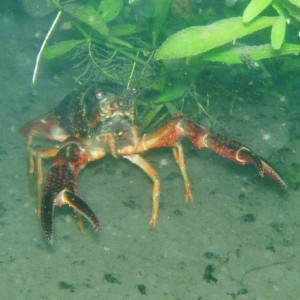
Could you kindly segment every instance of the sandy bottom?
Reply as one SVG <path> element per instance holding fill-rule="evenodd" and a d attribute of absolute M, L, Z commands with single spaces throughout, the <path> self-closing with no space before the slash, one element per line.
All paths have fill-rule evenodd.
<path fill-rule="evenodd" d="M 25 142 L 18 134 L 18 129 L 25 122 L 40 116 L 49 111 L 71 88 L 69 74 L 59 74 L 56 78 L 47 78 L 42 74 L 33 90 L 29 83 L 36 53 L 40 40 L 33 37 L 35 33 L 48 27 L 49 19 L 36 20 L 7 13 L 0 17 L 1 27 L 7 29 L 0 32 L 1 45 L 0 102 L 1 107 L 0 184 L 1 191 L 0 210 L 0 295 L 1 299 L 197 299 L 205 300 L 234 299 L 298 299 L 300 276 L 300 221 L 299 190 L 291 188 L 286 193 L 268 179 L 261 179 L 254 168 L 245 168 L 227 161 L 208 151 L 197 152 L 186 143 L 188 173 L 193 183 L 194 204 L 185 204 L 183 182 L 170 150 L 160 150 L 144 155 L 159 170 L 162 185 L 160 214 L 157 229 L 152 231 L 148 225 L 151 208 L 152 183 L 140 170 L 126 161 L 107 158 L 86 168 L 81 174 L 79 194 L 96 212 L 101 222 L 101 230 L 95 234 L 87 223 L 85 235 L 81 235 L 77 228 L 73 211 L 67 208 L 57 209 L 55 219 L 55 244 L 51 249 L 46 245 L 39 222 L 35 213 L 36 201 L 29 191 Z M 231 118 L 217 110 L 210 112 L 219 119 L 231 136 L 249 146 L 279 169 L 284 178 L 288 180 L 290 167 L 299 161 L 299 138 L 293 138 L 292 133 L 299 131 L 299 124 L 291 119 L 293 112 L 299 110 L 299 100 L 287 95 L 285 103 L 274 99 L 267 99 L 253 103 L 250 99 L 237 103 Z"/>

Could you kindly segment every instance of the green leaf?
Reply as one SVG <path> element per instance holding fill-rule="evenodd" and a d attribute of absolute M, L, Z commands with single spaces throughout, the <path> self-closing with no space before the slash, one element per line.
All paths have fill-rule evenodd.
<path fill-rule="evenodd" d="M 69 40 L 60 42 L 55 44 L 56 45 L 48 46 L 46 47 L 43 53 L 44 57 L 48 59 L 52 59 L 65 54 L 72 50 L 74 48 L 78 45 L 87 41 L 83 39 L 80 40 Z"/>
<path fill-rule="evenodd" d="M 194 59 L 191 59 L 190 63 L 191 65 L 195 64 L 200 60 L 216 62 L 226 63 L 230 64 L 243 63 L 243 59 L 240 59 L 244 56 L 248 56 L 255 61 L 263 59 L 275 57 L 292 54 L 296 54 L 300 53 L 300 45 L 296 44 L 283 44 L 280 50 L 274 50 L 271 44 L 267 44 L 259 46 L 243 46 L 235 47 L 228 49 L 224 49 L 222 50 L 218 49 L 214 50 Z"/>
<path fill-rule="evenodd" d="M 188 88 L 186 85 L 176 85 L 176 86 L 166 89 L 163 94 L 162 94 L 154 100 L 154 103 L 157 104 L 162 104 L 170 101 L 177 100 L 185 94 Z"/>
<path fill-rule="evenodd" d="M 235 17 L 218 21 L 206 26 L 195 26 L 189 27 L 178 32 L 169 37 L 161 46 L 157 51 L 155 55 L 155 59 L 168 59 L 188 57 L 200 54 L 230 42 L 236 39 L 247 35 L 273 25 L 277 18 L 278 17 L 261 17 L 248 24 L 244 24 L 241 17 Z"/>
<path fill-rule="evenodd" d="M 158 35 L 161 31 L 163 27 L 166 17 L 167 17 L 171 1 L 172 0 L 155 0 L 155 12 L 153 28 L 152 32 L 153 42 L 153 43 L 155 46 Z"/>
<path fill-rule="evenodd" d="M 284 40 L 286 29 L 286 20 L 284 16 L 279 16 L 276 21 L 272 27 L 271 36 L 271 42 L 273 49 L 277 50 L 280 49 Z"/>
<path fill-rule="evenodd" d="M 63 11 L 75 19 L 87 25 L 91 28 L 96 31 L 101 35 L 104 36 L 108 36 L 109 32 L 105 21 L 99 13 L 93 7 L 85 5 L 79 5 L 77 4 L 74 3 L 63 6 Z"/>
<path fill-rule="evenodd" d="M 110 26 L 110 34 L 114 36 L 124 36 L 133 35 L 147 30 L 143 27 L 141 25 L 135 24 L 117 24 L 119 25 L 114 25 Z"/>
<path fill-rule="evenodd" d="M 288 16 L 293 18 L 299 22 L 300 22 L 300 0 L 291 1 L 285 0 L 281 0 L 280 2 L 280 6 L 282 6 L 287 12 L 287 14 Z M 292 5 L 292 2 L 296 2 L 294 3 Z"/>
<path fill-rule="evenodd" d="M 250 22 L 251 21 L 256 17 L 267 7 L 272 3 L 272 0 L 252 0 L 249 4 L 245 9 L 243 13 L 243 22 L 246 23 Z"/>
<path fill-rule="evenodd" d="M 150 111 L 149 112 L 143 119 L 143 128 L 145 128 L 149 127 L 151 123 L 153 123 L 154 118 L 155 118 L 162 109 L 165 106 L 162 104 L 158 105 L 154 105 L 156 106 Z"/>
<path fill-rule="evenodd" d="M 102 13 L 102 17 L 105 22 L 108 22 L 114 20 L 119 14 L 121 10 L 123 5 L 123 1 L 121 0 L 102 0 L 100 4 L 99 9 Z"/>
<path fill-rule="evenodd" d="M 296 6 L 300 7 L 300 0 L 288 0 L 289 2 Z"/>

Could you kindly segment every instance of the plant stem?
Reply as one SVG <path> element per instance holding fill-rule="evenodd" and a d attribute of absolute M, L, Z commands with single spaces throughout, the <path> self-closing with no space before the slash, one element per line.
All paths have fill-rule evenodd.
<path fill-rule="evenodd" d="M 36 58 L 35 66 L 34 68 L 32 80 L 32 84 L 34 84 L 36 79 L 37 74 L 39 66 L 40 59 L 44 49 L 47 43 L 47 42 L 51 35 L 57 23 L 58 22 L 62 11 L 59 11 L 56 16 L 51 26 L 44 39 L 40 49 Z"/>

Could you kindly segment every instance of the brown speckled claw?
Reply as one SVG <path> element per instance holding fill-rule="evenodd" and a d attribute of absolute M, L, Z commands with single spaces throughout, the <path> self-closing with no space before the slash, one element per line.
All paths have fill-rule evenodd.
<path fill-rule="evenodd" d="M 238 150 L 238 154 L 237 156 L 239 160 L 240 160 L 242 164 L 251 164 L 255 166 L 260 176 L 263 177 L 266 175 L 278 183 L 283 189 L 287 189 L 287 185 L 286 184 L 277 172 L 271 166 L 267 164 L 267 162 L 247 148 L 246 147 L 242 147 Z"/>
<path fill-rule="evenodd" d="M 252 165 L 256 168 L 258 172 L 261 177 L 265 177 L 265 175 L 269 177 L 280 185 L 283 189 L 287 189 L 287 185 L 276 171 L 262 158 L 247 147 L 242 144 L 238 142 L 225 137 L 219 134 L 211 132 L 207 132 L 202 139 L 202 142 L 197 141 L 201 147 L 202 146 L 207 147 L 214 151 L 220 155 L 226 158 L 236 162 L 242 165 Z"/>
<path fill-rule="evenodd" d="M 43 197 L 41 218 L 43 230 L 46 238 L 49 244 L 52 245 L 53 243 L 53 222 L 54 210 L 55 206 L 61 206 L 67 204 L 73 208 L 77 212 L 84 216 L 93 226 L 95 231 L 99 231 L 99 222 L 95 214 L 85 202 L 80 198 L 71 192 L 67 190 L 63 190 L 60 192 L 55 197 L 53 193 L 49 193 Z"/>
<path fill-rule="evenodd" d="M 55 205 L 60 207 L 67 204 L 73 208 L 77 212 L 85 217 L 94 227 L 96 232 L 99 228 L 99 221 L 94 213 L 86 203 L 75 194 L 74 185 L 75 187 L 76 167 L 72 163 L 58 157 L 55 161 L 53 166 L 50 170 L 44 188 L 41 209 L 41 220 L 44 233 L 49 244 L 53 245 L 53 218 Z"/>

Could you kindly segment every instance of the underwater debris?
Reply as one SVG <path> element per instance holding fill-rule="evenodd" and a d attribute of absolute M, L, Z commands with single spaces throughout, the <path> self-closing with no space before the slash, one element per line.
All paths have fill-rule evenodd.
<path fill-rule="evenodd" d="M 233 299 L 237 299 L 235 298 L 240 295 L 244 295 L 248 293 L 248 290 L 245 288 L 241 288 L 236 292 L 227 293 L 227 295 L 230 295 Z"/>
<path fill-rule="evenodd" d="M 146 286 L 143 284 L 138 284 L 137 287 L 139 292 L 143 295 L 147 294 L 146 293 Z"/>
<path fill-rule="evenodd" d="M 104 278 L 107 282 L 117 284 L 121 284 L 120 280 L 113 274 L 111 273 L 105 273 L 104 276 Z"/>
<path fill-rule="evenodd" d="M 210 264 L 206 266 L 205 269 L 203 277 L 206 282 L 209 283 L 211 282 L 218 283 L 218 280 L 214 277 L 212 273 L 214 272 L 216 268 L 213 264 Z"/>
<path fill-rule="evenodd" d="M 69 290 L 71 292 L 75 292 L 75 288 L 73 284 L 70 284 L 64 281 L 60 281 L 58 284 L 59 289 L 64 290 Z"/>
<path fill-rule="evenodd" d="M 256 218 L 256 217 L 255 215 L 251 213 L 246 213 L 248 214 L 244 214 L 242 217 L 242 221 L 249 223 L 254 222 L 255 222 Z"/>

